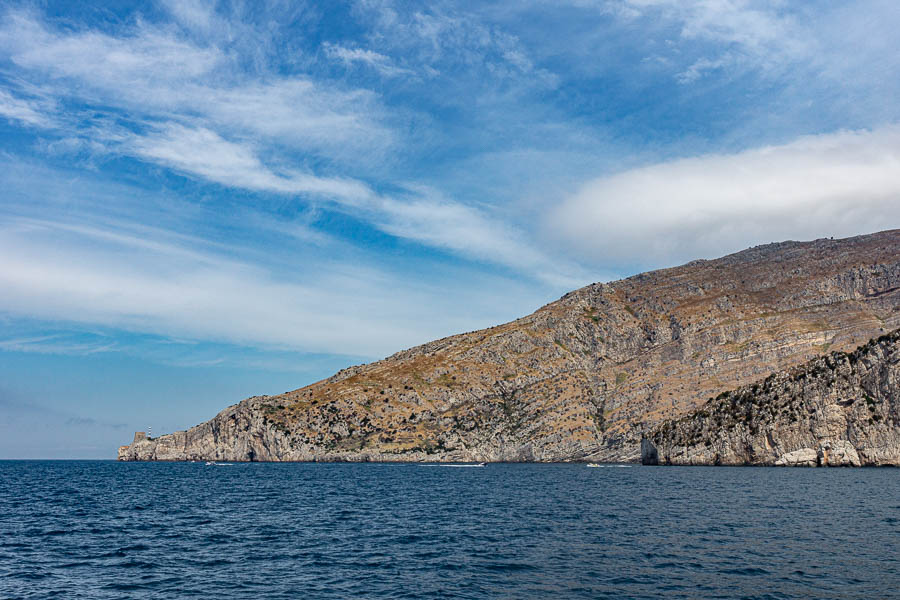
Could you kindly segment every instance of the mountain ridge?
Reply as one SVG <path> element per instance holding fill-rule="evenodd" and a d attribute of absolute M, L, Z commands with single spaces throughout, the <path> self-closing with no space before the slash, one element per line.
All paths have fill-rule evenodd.
<path fill-rule="evenodd" d="M 638 274 L 616 282 L 592 284 L 568 293 L 531 314 L 491 328 L 450 336 L 407 349 L 370 364 L 349 367 L 324 380 L 285 394 L 250 398 L 223 410 L 215 418 L 188 430 L 120 447 L 119 460 L 537 460 L 639 460 L 641 435 L 661 422 L 682 416 L 711 396 L 796 365 L 829 349 L 848 350 L 900 324 L 900 229 L 840 240 L 790 241 L 753 247 L 718 259 L 692 261 L 684 265 Z"/>

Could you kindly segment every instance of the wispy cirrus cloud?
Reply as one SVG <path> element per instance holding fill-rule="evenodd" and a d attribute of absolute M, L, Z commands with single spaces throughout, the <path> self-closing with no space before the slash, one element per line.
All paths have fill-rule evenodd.
<path fill-rule="evenodd" d="M 74 227 L 49 221 L 6 220 L 0 230 L 0 247 L 5 255 L 15 254 L 16 260 L 4 261 L 0 273 L 3 288 L 2 307 L 5 312 L 38 319 L 84 323 L 101 323 L 105 326 L 177 337 L 208 339 L 299 350 L 320 348 L 333 353 L 377 354 L 383 337 L 389 347 L 413 333 L 411 329 L 393 328 L 364 327 L 361 319 L 366 312 L 390 320 L 391 294 L 381 286 L 378 273 L 349 269 L 321 275 L 304 283 L 279 280 L 264 268 L 207 253 L 194 257 L 181 246 L 160 241 L 148 249 L 145 236 L 133 237 L 118 231 L 114 237 L 94 228 Z M 348 286 L 368 292 L 362 296 L 349 293 Z"/>
<path fill-rule="evenodd" d="M 323 46 L 325 53 L 331 58 L 340 61 L 346 65 L 362 64 L 367 66 L 387 77 L 393 77 L 402 75 L 413 74 L 413 71 L 394 65 L 392 59 L 385 55 L 368 49 L 358 48 L 350 48 L 327 41 Z"/>
<path fill-rule="evenodd" d="M 624 0 L 623 5 L 631 9 L 630 16 L 642 15 L 653 10 L 661 11 L 670 19 L 676 19 L 682 23 L 680 34 L 686 38 L 702 38 L 736 44 L 750 49 L 761 48 L 772 44 L 789 45 L 797 43 L 788 36 L 795 24 L 794 18 L 789 15 L 784 2 L 776 1 L 751 2 L 746 0 L 705 0 L 698 2 L 680 2 L 676 0 Z"/>
<path fill-rule="evenodd" d="M 162 0 L 161 4 L 169 11 L 178 23 L 189 29 L 198 30 L 207 34 L 214 25 L 222 28 L 227 28 L 227 23 L 215 13 L 215 4 L 206 0 Z"/>
<path fill-rule="evenodd" d="M 174 83 L 188 82 L 226 66 L 227 56 L 216 47 L 201 47 L 176 37 L 166 30 L 138 24 L 129 34 L 118 37 L 91 30 L 59 32 L 50 29 L 33 13 L 8 10 L 3 17 L 3 24 L 0 28 L 0 47 L 12 63 L 22 68 L 42 71 L 54 79 L 69 78 L 80 80 L 94 90 L 134 99 L 150 85 L 156 84 L 159 88 L 156 95 L 145 97 L 144 101 L 161 104 L 171 100 Z"/>
<path fill-rule="evenodd" d="M 498 221 L 488 213 L 433 193 L 378 194 L 360 178 L 317 174 L 307 164 L 322 164 L 389 147 L 394 135 L 379 120 L 380 107 L 373 93 L 363 90 L 346 90 L 302 76 L 249 78 L 237 71 L 228 52 L 213 45 L 201 45 L 178 37 L 169 29 L 139 23 L 118 37 L 90 30 L 62 32 L 53 29 L 32 14 L 12 12 L 0 32 L 0 47 L 14 65 L 32 75 L 33 83 L 63 102 L 75 100 L 99 107 L 104 118 L 54 124 L 52 111 L 23 113 L 24 117 L 69 137 L 102 144 L 102 150 L 161 165 L 182 174 L 235 189 L 321 199 L 389 234 L 476 260 L 518 270 L 538 278 L 559 281 L 560 272 L 576 272 L 575 266 L 553 267 L 554 260 L 532 247 L 515 227 Z M 396 69 L 386 56 L 331 44 L 325 49 L 339 60 L 366 62 L 380 69 Z M 191 23 L 202 22 L 203 12 L 181 15 Z M 421 186 L 395 180 L 392 185 L 410 189 Z M 261 157 L 279 155 L 275 165 Z"/>
<path fill-rule="evenodd" d="M 391 131 L 378 122 L 379 109 L 373 93 L 359 89 L 343 89 L 305 77 L 268 75 L 249 77 L 225 49 L 184 39 L 169 29 L 139 23 L 117 37 L 91 30 L 60 32 L 28 13 L 7 12 L 0 28 L 0 51 L 37 86 L 48 94 L 118 111 L 118 118 L 196 121 L 209 127 L 219 127 L 335 158 L 358 148 L 362 153 L 383 149 L 391 143 Z"/>
<path fill-rule="evenodd" d="M 676 25 L 679 43 L 672 45 L 678 53 L 684 52 L 691 62 L 681 71 L 674 74 L 680 83 L 692 83 L 713 70 L 749 68 L 766 70 L 782 67 L 787 63 L 810 58 L 817 50 L 817 41 L 783 2 L 750 2 L 743 0 L 707 0 L 699 2 L 680 2 L 676 0 L 623 0 L 619 2 L 596 4 L 601 8 L 627 20 L 646 18 Z M 685 42 L 697 42 L 709 45 L 693 49 L 683 47 Z"/>
<path fill-rule="evenodd" d="M 657 151 L 654 145 L 630 133 L 633 124 L 646 135 L 691 133 L 683 147 L 718 132 L 697 129 L 708 113 L 698 107 L 687 124 L 670 117 L 672 107 L 694 107 L 694 92 L 672 82 L 730 81 L 735 72 L 777 70 L 807 62 L 815 49 L 828 46 L 805 28 L 799 13 L 780 3 L 714 2 L 680 3 L 669 0 L 629 0 L 622 2 L 579 2 L 578 18 L 601 19 L 587 28 L 570 22 L 572 34 L 555 39 L 512 14 L 519 7 L 498 6 L 474 9 L 454 2 L 440 2 L 421 9 L 383 0 L 364 0 L 351 11 L 361 31 L 354 37 L 317 39 L 279 50 L 291 60 L 276 63 L 266 31 L 228 19 L 209 3 L 166 4 L 175 22 L 153 22 L 138 18 L 104 29 L 86 24 L 62 27 L 34 12 L 9 10 L 0 26 L 0 55 L 10 75 L 0 108 L 11 121 L 46 130 L 45 148 L 81 147 L 158 166 L 200 183 L 205 193 L 231 195 L 270 212 L 322 211 L 327 217 L 426 247 L 482 265 L 498 266 L 549 288 L 573 287 L 609 272 L 609 256 L 624 262 L 627 248 L 643 260 L 666 255 L 612 234 L 617 246 L 598 241 L 595 226 L 618 223 L 620 231 L 631 231 L 596 199 L 625 186 L 638 197 L 666 192 L 651 176 L 646 193 L 635 175 L 676 163 L 668 162 L 596 180 Z M 654 52 L 666 54 L 665 90 L 674 101 L 651 105 L 654 95 L 632 71 Z M 597 52 L 583 40 L 623 23 L 629 25 L 613 41 L 628 42 L 620 54 Z M 600 82 L 579 80 L 591 54 L 623 59 L 617 71 L 604 71 Z M 661 219 L 683 227 L 682 216 L 645 207 L 647 231 L 670 232 Z M 313 223 L 297 229 L 303 239 L 334 242 Z M 393 78 L 407 69 L 417 76 L 391 82 L 364 77 L 368 69 Z M 562 14 L 537 1 L 531 8 L 547 19 Z M 261 54 L 244 53 L 254 35 L 259 35 Z M 636 141 L 632 148 L 608 132 L 619 118 L 618 135 Z M 692 245 L 677 238 L 672 244 L 703 250 L 728 244 Z M 232 34 L 247 38 L 236 44 L 228 41 Z M 753 149 L 740 154 L 750 165 Z M 334 69 L 334 62 L 361 68 Z M 607 101 L 621 91 L 620 105 Z M 566 54 L 571 45 L 586 55 Z M 541 219 L 554 214 L 549 227 Z"/>
<path fill-rule="evenodd" d="M 899 226 L 900 121 L 900 17 L 895 0 L 829 2 L 766 0 L 528 0 L 501 2 L 358 0 L 348 3 L 171 0 L 103 6 L 58 0 L 18 0 L 0 9 L 0 257 L 0 456 L 108 456 L 124 438 L 96 417 L 160 432 L 187 427 L 246 395 L 281 392 L 408 345 L 516 318 L 582 284 L 781 239 L 850 235 Z M 29 402 L 33 409 L 5 401 L 6 390 Z"/>
<path fill-rule="evenodd" d="M 536 243 L 520 231 L 486 215 L 477 209 L 446 200 L 436 191 L 420 187 L 413 190 L 413 195 L 400 199 L 382 196 L 376 200 L 377 213 L 373 218 L 381 229 L 395 236 L 417 241 L 426 245 L 444 249 L 469 258 L 512 268 L 529 274 L 546 284 L 564 289 L 580 286 L 591 281 L 591 274 L 571 260 L 552 257 L 538 248 Z"/>
<path fill-rule="evenodd" d="M 207 130 L 193 130 L 178 126 L 171 126 L 157 134 L 139 136 L 127 143 L 135 155 L 220 184 L 255 191 L 286 194 L 313 194 L 331 200 L 337 210 L 365 220 L 380 230 L 393 236 L 417 242 L 475 260 L 511 268 L 552 284 L 570 287 L 586 281 L 586 275 L 571 262 L 550 257 L 530 244 L 522 233 L 478 209 L 447 199 L 435 190 L 422 186 L 413 186 L 392 195 L 378 194 L 361 182 L 335 178 L 327 179 L 299 173 L 275 173 L 267 167 L 245 146 L 227 141 Z"/>
<path fill-rule="evenodd" d="M 85 356 L 101 352 L 106 352 L 116 349 L 116 343 L 108 339 L 100 343 L 95 341 L 87 342 L 71 339 L 72 336 L 61 334 L 46 335 L 23 337 L 0 339 L 0 350 L 8 351 L 47 354 L 60 354 Z"/>
<path fill-rule="evenodd" d="M 48 114 L 51 109 L 43 102 L 16 96 L 0 89 L 0 116 L 30 126 L 36 126 L 42 128 L 55 127 L 56 123 L 53 117 Z"/>
<path fill-rule="evenodd" d="M 473 93 L 478 85 L 499 82 L 511 87 L 550 89 L 558 84 L 558 78 L 551 72 L 534 64 L 525 45 L 513 34 L 500 27 L 490 25 L 474 14 L 450 3 L 435 3 L 408 11 L 392 0 L 362 0 L 356 3 L 356 12 L 364 16 L 372 29 L 368 37 L 375 46 L 405 55 L 426 74 L 443 76 L 445 86 L 457 79 L 465 79 L 470 86 L 469 93 Z M 485 92 L 479 88 L 478 96 Z"/>
<path fill-rule="evenodd" d="M 225 140 L 215 132 L 205 128 L 192 128 L 170 123 L 143 135 L 132 135 L 120 148 L 122 152 L 227 186 L 251 190 L 291 194 L 311 194 L 337 198 L 343 203 L 355 204 L 372 195 L 371 190 L 361 182 L 347 179 L 318 177 L 307 173 L 288 172 L 277 174 L 263 164 L 248 145 Z"/>
<path fill-rule="evenodd" d="M 472 307 L 481 302 L 472 289 L 449 293 L 422 280 L 411 282 L 390 271 L 362 263 L 351 264 L 322 257 L 308 265 L 298 264 L 293 271 L 230 256 L 216 246 L 144 227 L 110 223 L 106 225 L 8 216 L 0 219 L 0 253 L 10 258 L 0 263 L 0 313 L 45 321 L 78 323 L 176 338 L 209 340 L 255 347 L 359 356 L 377 356 L 459 330 L 471 316 Z M 49 348 L 52 338 L 21 336 L 7 340 L 7 349 Z M 425 317 L 440 307 L 443 317 L 439 323 Z"/>

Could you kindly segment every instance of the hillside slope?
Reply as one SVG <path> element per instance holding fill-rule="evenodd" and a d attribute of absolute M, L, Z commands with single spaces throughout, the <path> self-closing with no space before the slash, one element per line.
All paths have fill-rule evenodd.
<path fill-rule="evenodd" d="M 642 431 L 685 414 L 710 397 L 801 363 L 829 349 L 847 350 L 900 325 L 900 229 L 847 239 L 769 244 L 720 258 L 647 273 L 607 284 L 594 284 L 575 291 L 525 317 L 503 325 L 434 341 L 370 364 L 348 368 L 330 378 L 279 396 L 249 398 L 188 431 L 135 442 L 119 449 L 120 460 L 487 460 L 581 460 L 638 461 Z"/>
<path fill-rule="evenodd" d="M 773 374 L 764 380 L 720 395 L 685 417 L 661 425 L 642 441 L 642 463 L 647 464 L 694 465 L 864 466 L 887 465 L 900 466 L 900 329 L 870 342 L 850 353 L 832 352 L 789 371 Z"/>

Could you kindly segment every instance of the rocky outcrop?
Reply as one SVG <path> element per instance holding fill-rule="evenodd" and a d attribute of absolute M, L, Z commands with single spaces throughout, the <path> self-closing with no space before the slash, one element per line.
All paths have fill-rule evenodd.
<path fill-rule="evenodd" d="M 687 416 L 660 425 L 642 441 L 642 463 L 647 464 L 688 465 L 858 466 L 900 465 L 900 334 L 899 330 L 869 342 L 850 353 L 833 352 L 815 359 L 798 368 L 772 375 L 751 385 L 721 394 Z"/>
<path fill-rule="evenodd" d="M 700 261 L 579 289 L 517 321 L 427 343 L 374 363 L 348 368 L 325 380 L 282 395 L 251 398 L 226 409 L 210 421 L 183 432 L 138 441 L 119 450 L 121 460 L 317 460 L 638 461 L 641 435 L 660 423 L 687 414 L 709 397 L 799 364 L 827 350 L 848 350 L 900 324 L 900 230 L 848 239 L 777 243 L 753 248 L 716 260 Z"/>

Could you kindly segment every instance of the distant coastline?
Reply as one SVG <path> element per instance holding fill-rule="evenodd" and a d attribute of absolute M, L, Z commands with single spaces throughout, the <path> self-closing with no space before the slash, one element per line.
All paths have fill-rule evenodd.
<path fill-rule="evenodd" d="M 900 327 L 900 230 L 844 239 L 762 245 L 715 260 L 705 260 L 577 290 L 525 317 L 499 326 L 437 340 L 373 363 L 344 369 L 328 379 L 279 396 L 255 396 L 227 408 L 211 420 L 190 429 L 149 439 L 139 432 L 131 444 L 118 448 L 118 460 L 417 462 L 643 462 L 648 464 L 892 465 L 900 462 L 900 435 L 895 370 L 896 334 L 882 335 Z"/>

